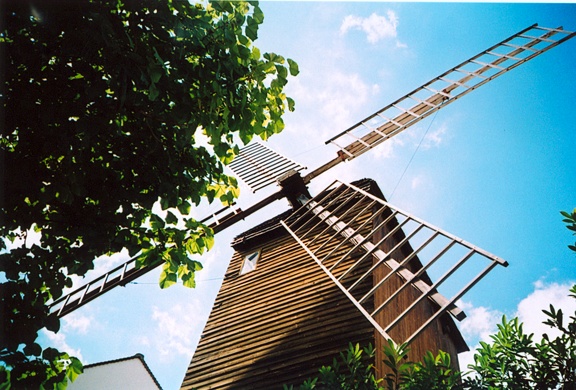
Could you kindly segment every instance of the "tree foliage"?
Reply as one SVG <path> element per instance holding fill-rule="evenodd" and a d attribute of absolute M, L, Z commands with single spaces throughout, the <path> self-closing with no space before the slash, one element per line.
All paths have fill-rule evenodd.
<path fill-rule="evenodd" d="M 371 345 L 361 348 L 358 344 L 354 345 L 350 344 L 347 350 L 340 353 L 339 358 L 334 358 L 331 366 L 324 366 L 319 369 L 319 376 L 308 379 L 297 388 L 301 390 L 324 389 L 369 390 L 434 390 L 449 389 L 457 383 L 460 377 L 459 373 L 450 369 L 450 355 L 442 351 L 435 356 L 430 352 L 426 354 L 421 362 L 411 362 L 406 360 L 406 356 L 409 351 L 407 344 L 397 345 L 390 340 L 383 348 L 384 363 L 389 371 L 384 378 L 378 378 L 375 373 L 373 362 L 376 356 L 376 351 Z M 294 386 L 285 386 L 283 390 L 293 390 Z"/>
<path fill-rule="evenodd" d="M 533 334 L 526 334 L 523 329 L 523 324 L 516 318 L 508 320 L 504 317 L 498 327 L 498 332 L 491 336 L 492 343 L 482 342 L 474 357 L 475 364 L 469 366 L 474 375 L 468 378 L 467 385 L 471 389 L 576 389 L 576 311 L 567 322 L 561 309 L 555 309 L 551 303 L 549 309 L 543 311 L 547 318 L 544 323 L 559 332 L 559 336 L 552 338 L 545 334 L 540 342 L 533 341 Z M 576 298 L 576 285 L 570 289 L 570 297 Z"/>
<path fill-rule="evenodd" d="M 469 371 L 465 373 L 452 370 L 450 355 L 442 351 L 438 351 L 437 356 L 428 351 L 419 363 L 405 360 L 409 349 L 405 344 L 397 345 L 390 341 L 383 347 L 383 361 L 389 372 L 381 379 L 375 375 L 373 363 L 376 355 L 374 349 L 370 347 L 363 350 L 357 345 L 340 354 L 340 360 L 334 359 L 332 365 L 320 368 L 318 377 L 310 378 L 299 386 L 299 390 L 324 389 L 417 390 L 500 390 L 504 389 L 523 390 L 535 389 L 542 390 L 560 389 L 565 390 L 576 390 L 576 312 L 567 319 L 561 309 L 557 309 L 551 304 L 548 310 L 543 311 L 547 318 L 544 323 L 559 332 L 558 336 L 553 338 L 545 334 L 539 342 L 535 342 L 533 334 L 526 334 L 523 329 L 523 324 L 516 318 L 509 320 L 504 317 L 498 327 L 498 332 L 491 336 L 491 342 L 481 342 L 474 356 L 474 364 L 469 365 Z M 570 289 L 570 297 L 576 299 L 576 285 Z M 294 389 L 286 386 L 285 389 Z"/>
<path fill-rule="evenodd" d="M 218 2 L 194 5 L 187 1 L 86 0 L 55 2 L 44 0 L 3 2 L 4 25 L 0 27 L 0 42 L 6 78 L 1 93 L 4 123 L 0 135 L 1 182 L 0 217 L 0 286 L 2 325 L 0 336 L 2 367 L 0 383 L 10 381 L 19 387 L 50 387 L 64 379 L 66 366 L 78 367 L 76 361 L 60 351 L 42 348 L 35 342 L 42 327 L 57 332 L 60 320 L 47 312 L 46 303 L 61 296 L 64 288 L 71 286 L 71 275 L 85 276 L 97 257 L 126 250 L 141 267 L 164 262 L 160 283 L 165 288 L 180 278 L 186 286 L 194 286 L 194 273 L 202 266 L 188 257 L 208 250 L 213 244 L 213 231 L 190 217 L 191 208 L 203 199 L 231 202 L 238 193 L 235 179 L 224 174 L 223 167 L 238 151 L 238 141 L 247 142 L 255 135 L 265 139 L 283 129 L 282 115 L 295 104 L 283 91 L 289 74 L 298 74 L 297 63 L 272 53 L 262 54 L 253 44 L 264 17 L 256 2 Z M 159 203 L 164 213 L 154 213 L 153 206 Z M 30 239 L 33 231 L 40 234 L 39 240 Z"/>
<path fill-rule="evenodd" d="M 371 363 L 377 353 L 371 345 L 361 348 L 359 344 L 354 345 L 350 343 L 348 349 L 340 353 L 338 357 L 333 359 L 332 365 L 322 366 L 319 370 L 319 376 L 308 379 L 297 388 L 301 390 L 322 389 L 338 389 L 355 390 L 384 389 L 378 384 L 383 380 L 375 378 L 374 367 Z M 284 384 L 284 390 L 294 390 L 294 385 L 288 386 Z"/>

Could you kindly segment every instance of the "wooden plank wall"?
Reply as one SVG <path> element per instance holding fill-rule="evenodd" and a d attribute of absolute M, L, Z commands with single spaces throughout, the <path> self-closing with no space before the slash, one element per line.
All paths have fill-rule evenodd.
<path fill-rule="evenodd" d="M 227 272 L 228 277 L 224 281 L 183 382 L 181 389 L 282 389 L 283 384 L 299 384 L 315 374 L 322 365 L 331 364 L 332 359 L 347 348 L 349 342 L 374 345 L 374 332 L 372 327 L 315 263 L 290 236 L 285 235 L 262 245 L 261 257 L 255 271 L 239 276 L 239 272 L 244 256 L 252 251 L 235 253 Z M 330 250 L 339 241 L 335 241 L 325 249 Z"/>
<path fill-rule="evenodd" d="M 371 343 L 381 351 L 383 341 L 370 324 L 299 245 L 286 233 L 267 236 L 265 240 L 253 229 L 250 234 L 251 242 L 258 242 L 258 246 L 253 246 L 234 254 L 199 344 L 184 378 L 182 389 L 282 389 L 283 384 L 299 384 L 309 377 L 314 376 L 322 365 L 331 364 L 333 358 L 347 348 L 349 342 L 365 345 Z M 456 368 L 460 336 L 451 319 L 439 321 L 413 343 L 410 358 L 419 360 L 425 351 L 441 349 L 451 354 Z M 401 306 L 416 298 L 411 288 L 401 296 L 395 309 L 388 309 L 376 318 L 382 325 L 398 314 Z M 244 256 L 261 248 L 261 256 L 256 270 L 239 276 Z M 385 267 L 381 267 L 376 275 L 354 293 L 361 296 L 389 270 Z M 435 308 L 426 300 L 414 314 L 413 323 L 429 314 Z M 398 278 L 377 293 L 374 299 L 377 303 L 383 301 L 399 282 Z M 409 323 L 392 331 L 391 336 L 403 337 L 415 328 Z M 384 251 L 391 249 L 404 236 L 400 232 L 381 246 Z M 373 181 L 368 181 L 363 185 L 377 196 L 383 197 Z M 312 247 L 316 247 L 328 240 L 333 231 L 329 228 Z M 325 246 L 320 256 L 335 247 L 340 240 L 334 239 Z M 375 362 L 379 375 L 386 372 L 381 362 L 382 356 L 378 355 Z M 387 228 L 373 238 L 374 243 L 398 222 L 392 221 Z M 340 266 L 346 267 L 364 253 L 358 252 Z M 349 249 L 348 245 L 341 248 L 330 262 L 334 261 Z M 367 261 L 356 272 L 364 272 L 372 263 Z M 320 225 L 311 236 L 319 235 L 326 225 Z M 396 255 L 400 261 L 406 255 L 399 251 Z M 265 225 L 261 231 L 268 232 L 272 229 Z"/>
<path fill-rule="evenodd" d="M 453 369 L 459 370 L 458 353 L 468 350 L 458 330 L 449 314 L 445 314 L 437 319 L 410 344 L 410 351 L 407 357 L 408 361 L 421 361 L 426 352 L 431 350 L 435 355 L 439 349 L 450 354 Z M 393 340 L 399 342 L 408 338 L 437 311 L 438 307 L 428 299 L 424 299 L 415 306 L 400 323 L 391 329 L 388 333 Z M 381 311 L 376 316 L 376 321 L 384 327 L 389 324 L 418 298 L 423 294 L 411 286 L 407 286 Z M 377 307 L 382 303 L 404 284 L 404 280 L 395 273 L 381 286 L 376 291 L 373 306 Z M 382 363 L 383 357 L 381 353 L 384 341 L 382 337 L 376 337 L 376 344 L 377 355 L 376 362 L 377 375 L 383 376 L 390 370 Z M 387 253 L 406 237 L 404 233 L 400 230 L 393 234 L 380 245 L 380 249 Z M 389 256 L 400 263 L 412 252 L 411 244 L 407 243 L 391 253 Z M 398 221 L 394 218 L 382 229 L 374 234 L 373 242 L 378 242 L 387 234 L 398 225 Z M 390 268 L 381 264 L 374 272 L 372 280 L 375 284 L 390 273 Z M 416 256 L 407 264 L 407 268 L 414 273 L 423 267 Z M 391 214 L 389 210 L 375 219 L 374 226 L 378 225 Z M 431 286 L 432 282 L 425 273 L 421 278 Z"/>

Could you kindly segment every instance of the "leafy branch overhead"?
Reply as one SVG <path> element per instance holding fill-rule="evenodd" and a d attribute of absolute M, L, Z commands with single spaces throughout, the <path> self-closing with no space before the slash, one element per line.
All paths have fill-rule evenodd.
<path fill-rule="evenodd" d="M 0 382 L 9 380 L 22 387 L 63 382 L 66 365 L 74 367 L 75 360 L 45 354 L 35 341 L 41 328 L 58 332 L 59 320 L 47 312 L 46 303 L 61 296 L 64 288 L 71 286 L 71 275 L 84 276 L 99 256 L 125 251 L 131 256 L 137 256 L 140 267 L 165 262 L 160 283 L 165 288 L 180 278 L 186 286 L 194 287 L 194 273 L 202 267 L 189 256 L 202 253 L 213 246 L 213 232 L 191 216 L 192 208 L 204 199 L 230 203 L 238 195 L 237 182 L 222 169 L 238 152 L 238 142 L 249 142 L 255 135 L 265 139 L 283 130 L 282 114 L 294 108 L 294 101 L 283 92 L 289 76 L 299 73 L 295 62 L 273 53 L 262 53 L 252 44 L 265 17 L 256 2 L 221 2 L 192 4 L 186 1 L 147 2 L 114 0 L 61 2 L 56 8 L 50 1 L 8 1 L 3 7 L 4 21 L 0 37 L 6 64 L 2 108 L 7 114 L 0 136 L 0 150 L 5 168 L 2 185 L 0 258 L 2 317 Z M 48 375 L 50 365 L 61 368 Z M 152 211 L 157 203 L 163 212 Z M 35 231 L 39 238 L 30 239 Z"/>

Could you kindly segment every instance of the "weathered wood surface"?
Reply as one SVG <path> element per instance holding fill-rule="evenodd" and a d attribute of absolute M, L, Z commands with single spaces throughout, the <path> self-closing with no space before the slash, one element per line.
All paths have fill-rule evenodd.
<path fill-rule="evenodd" d="M 301 248 L 288 235 L 264 244 L 257 269 L 242 276 L 237 276 L 245 254 L 251 252 L 236 253 L 231 262 L 225 279 L 183 383 L 182 389 L 229 389 L 233 388 L 254 389 L 281 389 L 283 384 L 296 384 L 317 373 L 318 368 L 331 362 L 332 358 L 347 347 L 349 342 L 374 343 L 374 334 L 371 326 L 333 284 Z"/>

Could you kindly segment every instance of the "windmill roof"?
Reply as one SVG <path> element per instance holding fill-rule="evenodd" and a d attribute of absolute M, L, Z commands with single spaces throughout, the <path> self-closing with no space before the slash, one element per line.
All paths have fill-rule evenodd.
<path fill-rule="evenodd" d="M 236 250 L 244 250 L 248 249 L 262 241 L 277 237 L 283 234 L 286 234 L 286 230 L 281 226 L 280 221 L 285 220 L 293 213 L 293 210 L 288 210 L 248 230 L 240 234 L 233 239 L 231 246 Z M 372 190 L 377 189 L 377 196 L 384 198 L 375 181 L 371 179 L 365 178 L 360 180 L 350 183 L 364 190 L 373 192 Z"/>

